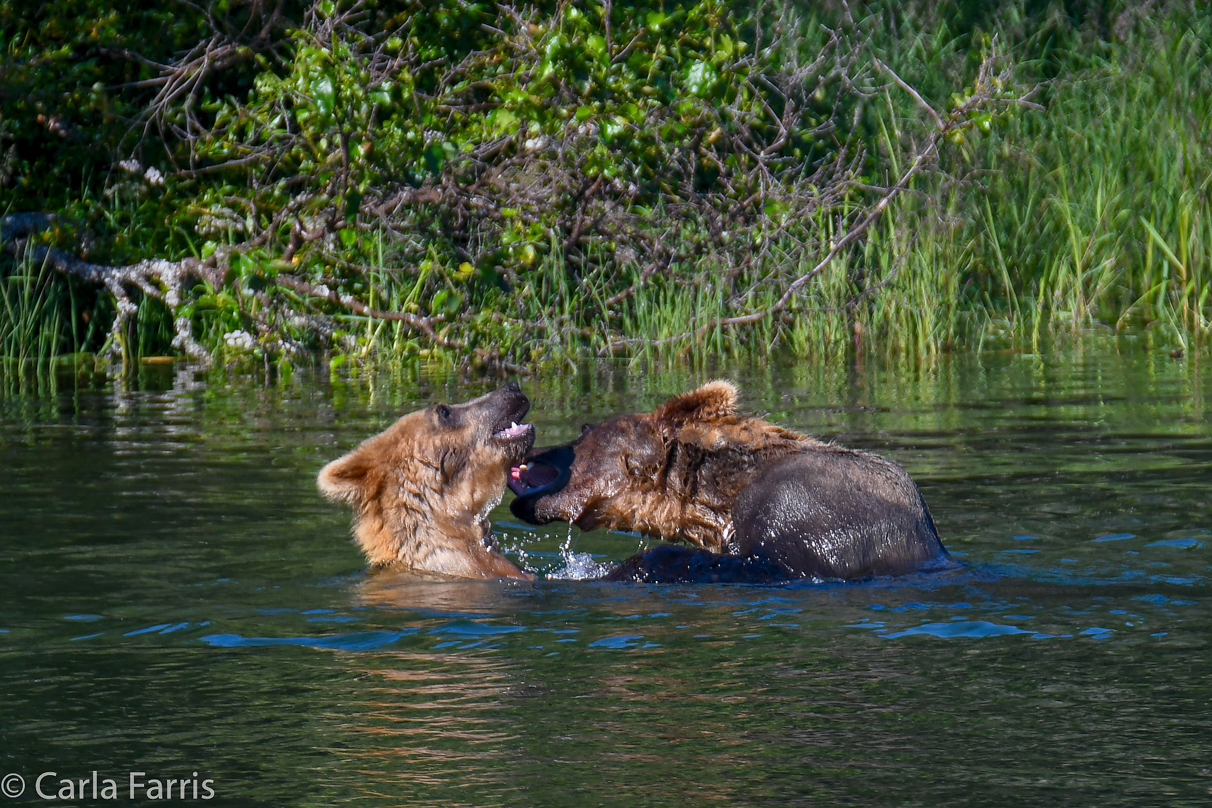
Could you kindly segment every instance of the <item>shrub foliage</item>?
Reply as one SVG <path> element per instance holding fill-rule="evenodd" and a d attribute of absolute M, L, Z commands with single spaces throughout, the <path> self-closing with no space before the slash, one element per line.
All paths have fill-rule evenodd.
<path fill-rule="evenodd" d="M 296 357 L 331 349 L 341 356 L 444 355 L 507 365 L 560 356 L 785 344 L 805 353 L 868 339 L 927 354 L 959 338 L 967 319 L 1022 329 L 1031 296 L 1037 333 L 1046 291 L 1063 310 L 1066 278 L 1077 278 L 1079 319 L 1124 317 L 1175 290 L 1185 301 L 1197 288 L 1158 289 L 1143 303 L 1135 279 L 1109 274 L 1094 288 L 1084 280 L 1096 268 L 1068 228 L 1050 241 L 1067 240 L 1076 265 L 1057 278 L 1051 264 L 1005 258 L 1008 212 L 991 207 L 987 189 L 997 188 L 1029 229 L 1032 188 L 1007 177 L 1035 148 L 1014 136 L 1058 140 L 1030 98 L 1068 109 L 1069 79 L 1098 82 L 1125 57 L 1148 58 L 1124 44 L 1209 30 L 1197 12 L 1175 7 L 1160 17 L 1169 24 L 1099 6 L 1078 14 L 1011 3 L 854 10 L 685 0 L 543 2 L 227 0 L 153 7 L 127 0 L 67 0 L 38 7 L 0 0 L 0 176 L 12 213 L 50 212 L 56 216 L 9 222 L 3 237 L 26 304 L 5 292 L 12 323 L 0 331 L 7 355 L 25 354 L 40 317 L 54 333 L 38 351 L 189 352 L 201 358 Z M 1190 284 L 1208 250 L 1183 261 L 1155 216 L 1132 243 L 1164 245 Z M 1187 332 L 1203 323 L 1200 297 L 1178 304 Z M 1184 46 L 1196 71 L 1208 43 L 1197 35 Z M 1207 188 L 1190 188 L 1188 203 L 1206 211 Z M 1053 188 L 1057 169 L 1047 165 L 1037 183 Z M 83 266 L 123 268 L 125 273 L 88 275 Z"/>

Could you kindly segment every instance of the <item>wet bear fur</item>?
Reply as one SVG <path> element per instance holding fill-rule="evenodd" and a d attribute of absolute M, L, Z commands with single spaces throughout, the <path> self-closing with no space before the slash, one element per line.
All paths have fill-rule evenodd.
<path fill-rule="evenodd" d="M 915 483 L 899 465 L 878 455 L 823 442 L 737 412 L 737 389 L 727 381 L 715 381 L 669 400 L 653 412 L 618 416 L 584 429 L 577 441 L 534 450 L 511 473 L 510 486 L 517 495 L 510 508 L 515 515 L 536 525 L 562 519 L 587 530 L 602 528 L 636 532 L 665 541 L 690 544 L 688 551 L 657 547 L 626 561 L 610 578 L 670 582 L 707 580 L 751 582 L 791 578 L 850 579 L 903 574 L 950 563 L 929 511 Z"/>
<path fill-rule="evenodd" d="M 497 550 L 487 515 L 501 500 L 509 471 L 534 444 L 533 425 L 518 425 L 529 409 L 529 401 L 516 384 L 512 384 L 463 405 L 437 405 L 406 415 L 346 455 L 324 466 L 316 480 L 319 488 L 328 498 L 345 501 L 354 508 L 354 537 L 372 567 L 392 566 L 416 572 L 463 578 L 531 578 Z"/>

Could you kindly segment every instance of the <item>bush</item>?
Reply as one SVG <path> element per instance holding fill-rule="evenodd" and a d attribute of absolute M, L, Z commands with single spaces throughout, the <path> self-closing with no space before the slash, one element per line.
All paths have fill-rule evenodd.
<path fill-rule="evenodd" d="M 1037 216 L 1040 188 L 1052 200 L 1070 124 L 1045 115 L 1024 118 L 1020 84 L 1046 80 L 1037 97 L 1073 115 L 1072 79 L 1107 88 L 1116 70 L 1142 76 L 1158 64 L 1141 41 L 1176 41 L 1167 24 L 1207 33 L 1206 14 L 1175 6 L 1154 20 L 1100 5 L 1074 16 L 1058 5 L 974 4 L 800 10 L 719 2 L 364 2 L 231 0 L 164 11 L 137 4 L 71 0 L 38 8 L 0 0 L 0 34 L 8 45 L 0 70 L 0 176 L 18 212 L 57 210 L 53 229 L 6 239 L 18 276 L 45 277 L 38 261 L 68 276 L 106 278 L 113 326 L 80 328 L 81 306 L 44 305 L 60 336 L 38 344 L 112 350 L 126 354 L 175 350 L 228 361 L 334 350 L 343 357 L 445 356 L 508 364 L 594 353 L 751 349 L 783 342 L 801 353 L 829 352 L 865 341 L 929 356 L 970 333 L 1037 331 L 1070 301 L 1070 324 L 1146 310 L 1131 273 L 1092 283 L 1088 255 L 1059 274 L 1046 259 L 1063 246 L 1053 218 Z M 1176 255 L 1176 223 L 1152 217 L 1155 234 L 1115 242 L 1165 245 L 1191 281 L 1194 264 Z M 1098 203 L 1082 180 L 1080 211 L 1050 201 L 1042 207 L 1075 223 Z M 1206 303 L 1197 283 L 1168 305 L 1201 312 Z M 1196 56 L 1168 80 L 1201 82 Z M 1000 48 L 1022 65 L 1015 75 L 993 56 Z M 95 273 L 67 254 L 83 247 Z M 1198 33 L 1183 53 L 1207 53 Z M 1157 284 L 1156 259 L 1142 284 Z M 101 265 L 136 264 L 106 275 Z M 1178 327 L 1200 329 L 1202 314 Z"/>

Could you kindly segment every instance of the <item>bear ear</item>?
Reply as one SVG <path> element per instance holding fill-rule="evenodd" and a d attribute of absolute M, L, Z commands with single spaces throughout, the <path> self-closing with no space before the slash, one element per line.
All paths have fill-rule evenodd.
<path fill-rule="evenodd" d="M 370 486 L 370 477 L 374 467 L 371 454 L 361 447 L 325 465 L 318 474 L 317 486 L 326 497 L 336 500 L 343 500 L 355 506 L 359 506 L 365 498 L 365 492 Z"/>
<path fill-rule="evenodd" d="M 694 390 L 669 399 L 655 413 L 656 420 L 661 426 L 675 430 L 691 422 L 709 421 L 729 416 L 735 415 L 738 393 L 735 385 L 725 380 L 716 380 L 707 383 Z"/>

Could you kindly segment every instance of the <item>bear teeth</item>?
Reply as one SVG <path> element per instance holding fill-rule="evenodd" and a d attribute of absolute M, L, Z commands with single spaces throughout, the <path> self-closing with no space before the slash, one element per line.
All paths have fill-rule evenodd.
<path fill-rule="evenodd" d="M 523 435 L 527 431 L 528 425 L 520 425 L 515 421 L 511 421 L 509 426 L 498 431 L 494 436 L 504 439 L 511 439 Z"/>

